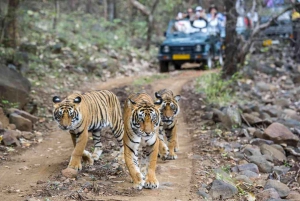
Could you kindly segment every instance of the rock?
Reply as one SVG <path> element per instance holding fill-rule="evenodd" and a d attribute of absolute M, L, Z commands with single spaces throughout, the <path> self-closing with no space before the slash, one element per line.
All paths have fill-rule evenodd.
<path fill-rule="evenodd" d="M 259 138 L 254 138 L 256 139 L 252 139 L 250 142 L 251 145 L 261 146 L 263 144 L 268 144 L 269 145 L 274 144 L 274 142 L 270 140 L 267 140 Z"/>
<path fill-rule="evenodd" d="M 279 123 L 273 123 L 265 130 L 264 137 L 265 139 L 269 139 L 279 144 L 282 143 L 286 143 L 287 145 L 296 146 L 299 140 L 299 138 L 291 132 L 288 128 L 283 125 Z"/>
<path fill-rule="evenodd" d="M 259 91 L 264 92 L 271 90 L 270 89 L 270 84 L 266 83 L 262 81 L 256 83 L 256 87 Z"/>
<path fill-rule="evenodd" d="M 253 183 L 247 176 L 243 175 L 239 175 L 235 177 L 235 180 L 238 182 L 243 182 L 249 184 L 253 184 Z"/>
<path fill-rule="evenodd" d="M 222 111 L 215 109 L 213 109 L 213 111 L 219 118 L 225 127 L 230 130 L 234 127 L 242 125 L 241 124 L 241 118 L 239 110 L 237 105 L 230 105 L 230 106 L 223 108 Z"/>
<path fill-rule="evenodd" d="M 22 132 L 22 137 L 23 137 L 27 140 L 31 140 L 35 138 L 36 136 L 36 135 L 30 132 Z"/>
<path fill-rule="evenodd" d="M 14 113 L 9 116 L 9 118 L 10 122 L 14 124 L 15 124 L 17 129 L 23 131 L 30 131 L 31 133 L 32 129 L 32 122 L 29 120 L 17 114 Z"/>
<path fill-rule="evenodd" d="M 31 86 L 30 82 L 20 74 L 16 71 L 8 68 L 4 65 L 0 63 L 0 94 L 1 100 L 5 100 L 9 105 L 13 104 L 21 108 L 28 102 L 28 98 Z M 3 123 L 5 122 L 0 121 Z"/>
<path fill-rule="evenodd" d="M 256 164 L 252 163 L 247 163 L 249 164 L 238 165 L 237 168 L 239 172 L 245 171 L 248 170 L 258 174 L 259 172 L 258 166 Z"/>
<path fill-rule="evenodd" d="M 264 189 L 269 189 L 274 188 L 278 193 L 281 198 L 284 198 L 288 196 L 290 191 L 289 187 L 287 185 L 280 182 L 276 180 L 271 180 L 269 179 L 264 187 Z"/>
<path fill-rule="evenodd" d="M 275 172 L 279 175 L 285 175 L 290 169 L 290 167 L 284 166 L 275 166 L 273 170 Z"/>
<path fill-rule="evenodd" d="M 254 137 L 259 138 L 263 138 L 263 131 L 262 131 L 259 129 L 257 129 L 254 133 Z"/>
<path fill-rule="evenodd" d="M 284 109 L 283 113 L 282 118 L 287 119 L 294 119 L 298 121 L 300 121 L 300 117 L 296 111 L 291 109 Z"/>
<path fill-rule="evenodd" d="M 273 158 L 278 160 L 282 162 L 287 160 L 287 159 L 284 153 L 283 153 L 274 147 L 270 145 L 264 144 L 260 146 L 261 150 L 261 153 L 264 155 L 269 155 L 273 157 Z"/>
<path fill-rule="evenodd" d="M 260 176 L 256 173 L 249 170 L 245 170 L 243 171 L 242 171 L 238 174 L 243 175 L 244 175 L 251 179 L 254 179 L 259 177 Z"/>
<path fill-rule="evenodd" d="M 276 122 L 279 123 L 280 123 L 289 128 L 293 128 L 297 127 L 295 128 L 300 128 L 300 121 L 299 121 L 292 119 L 281 119 Z"/>
<path fill-rule="evenodd" d="M 211 196 L 205 192 L 205 189 L 199 189 L 199 192 L 198 190 L 197 194 L 206 200 L 212 200 Z"/>
<path fill-rule="evenodd" d="M 221 180 L 215 179 L 217 180 L 214 180 L 211 188 L 209 192 L 213 199 L 224 199 L 229 198 L 233 196 L 238 193 L 238 189 L 234 186 Z"/>
<path fill-rule="evenodd" d="M 6 127 L 11 130 L 16 130 L 16 125 L 14 124 L 10 124 Z"/>
<path fill-rule="evenodd" d="M 10 145 L 20 146 L 20 143 L 14 134 L 14 133 L 9 130 L 0 130 L 0 135 L 4 135 L 2 137 L 2 141 L 5 146 L 12 146 Z"/>
<path fill-rule="evenodd" d="M 6 128 L 9 124 L 9 120 L 5 114 L 4 113 L 3 108 L 0 107 L 0 121 L 2 124 L 3 128 Z"/>
<path fill-rule="evenodd" d="M 256 131 L 256 128 L 250 127 L 248 127 L 247 130 L 251 136 L 253 136 L 255 131 Z"/>
<path fill-rule="evenodd" d="M 290 106 L 291 102 L 290 100 L 283 98 L 278 98 L 276 99 L 275 99 L 274 103 L 277 107 L 278 106 L 282 108 L 286 108 Z"/>
<path fill-rule="evenodd" d="M 77 170 L 71 168 L 67 168 L 61 171 L 63 176 L 67 177 L 68 178 L 75 178 L 77 176 L 78 172 Z"/>
<path fill-rule="evenodd" d="M 276 199 L 280 198 L 279 193 L 275 190 L 277 189 L 271 188 L 267 189 L 266 189 L 256 195 L 256 201 L 265 201 L 269 199 L 270 198 Z"/>
<path fill-rule="evenodd" d="M 291 191 L 287 197 L 286 198 L 287 200 L 292 201 L 298 201 L 300 197 L 300 194 L 296 191 Z"/>
<path fill-rule="evenodd" d="M 263 120 L 259 118 L 258 117 L 251 114 L 245 113 L 244 112 L 243 116 L 246 121 L 251 125 L 256 124 L 254 123 L 260 122 Z"/>
<path fill-rule="evenodd" d="M 13 108 L 9 108 L 11 109 L 8 109 L 9 116 L 10 115 L 14 113 L 19 115 L 25 118 L 30 120 L 33 124 L 37 122 L 39 120 L 38 117 L 36 117 L 25 111 Z"/>
<path fill-rule="evenodd" d="M 276 107 L 272 106 L 264 106 L 266 107 L 262 107 L 261 110 L 261 111 L 266 113 L 272 117 L 277 117 L 278 115 L 278 111 Z"/>

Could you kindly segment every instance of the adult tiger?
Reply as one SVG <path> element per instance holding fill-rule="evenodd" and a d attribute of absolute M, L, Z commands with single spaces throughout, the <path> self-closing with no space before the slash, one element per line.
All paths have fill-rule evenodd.
<path fill-rule="evenodd" d="M 158 188 L 159 184 L 155 172 L 159 146 L 158 130 L 159 126 L 160 118 L 159 108 L 162 102 L 161 99 L 154 103 L 152 98 L 148 94 L 144 93 L 138 93 L 130 95 L 125 103 L 123 116 L 124 118 L 124 135 L 123 139 L 124 143 L 124 150 L 125 162 L 130 174 L 133 181 L 133 187 L 137 189 L 148 188 Z M 145 179 L 139 167 L 138 156 L 138 150 L 140 145 L 142 145 L 143 151 L 143 156 L 145 157 L 146 171 L 148 171 L 143 174 L 147 176 Z"/>
<path fill-rule="evenodd" d="M 62 101 L 58 96 L 53 97 L 54 106 L 53 115 L 55 120 L 62 130 L 68 130 L 71 135 L 74 147 L 68 167 L 77 170 L 81 170 L 82 167 L 81 162 L 81 157 L 91 165 L 93 164 L 94 160 L 98 160 L 102 152 L 100 140 L 100 132 L 103 127 L 109 126 L 112 130 L 114 135 L 117 139 L 122 151 L 123 145 L 122 137 L 123 139 L 124 129 L 121 110 L 119 101 L 115 95 L 111 92 L 106 90 L 101 90 L 88 92 L 82 94 L 78 93 L 71 94 Z M 87 151 L 85 149 L 88 139 L 88 132 L 92 132 L 94 144 L 94 151 L 92 155 Z"/>
<path fill-rule="evenodd" d="M 174 96 L 172 91 L 167 89 L 163 89 L 155 93 L 155 95 L 158 100 L 162 99 L 163 103 L 160 109 L 161 117 L 161 121 L 159 130 L 160 148 L 160 154 L 163 160 L 167 159 L 172 160 L 176 159 L 177 155 L 174 153 L 178 151 L 178 146 L 177 125 L 177 116 L 180 112 L 180 108 L 178 103 L 181 97 L 182 96 L 178 95 Z M 166 135 L 168 143 L 168 148 L 167 146 L 164 142 L 164 134 Z M 169 154 L 165 157 L 165 150 L 169 150 Z"/>

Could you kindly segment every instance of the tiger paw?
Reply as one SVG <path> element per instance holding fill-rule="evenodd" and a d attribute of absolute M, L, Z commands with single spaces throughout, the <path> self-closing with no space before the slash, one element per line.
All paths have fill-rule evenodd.
<path fill-rule="evenodd" d="M 67 168 L 61 171 L 63 176 L 67 177 L 68 178 L 75 178 L 77 176 L 78 172 L 77 170 L 71 168 Z"/>
<path fill-rule="evenodd" d="M 68 168 L 71 168 L 75 170 L 80 170 L 82 169 L 81 158 L 82 157 L 76 157 L 72 156 L 70 162 L 68 166 Z"/>
<path fill-rule="evenodd" d="M 179 147 L 175 147 L 174 150 L 174 152 L 178 152 L 179 151 Z"/>
<path fill-rule="evenodd" d="M 159 183 L 157 179 L 155 177 L 151 179 L 147 178 L 144 185 L 144 188 L 150 189 L 154 189 L 159 187 Z"/>
<path fill-rule="evenodd" d="M 91 153 L 85 150 L 84 150 L 82 158 L 83 159 L 83 163 L 87 164 L 88 165 L 93 165 L 94 164 L 94 160 Z"/>
<path fill-rule="evenodd" d="M 142 179 L 142 181 L 135 183 L 133 183 L 133 188 L 139 190 L 141 190 L 144 186 L 144 182 Z"/>
<path fill-rule="evenodd" d="M 103 151 L 99 148 L 95 148 L 93 153 L 92 156 L 92 157 L 94 161 L 99 160 L 100 157 Z"/>
<path fill-rule="evenodd" d="M 175 154 L 169 154 L 167 158 L 167 160 L 173 160 L 177 159 L 177 155 Z"/>

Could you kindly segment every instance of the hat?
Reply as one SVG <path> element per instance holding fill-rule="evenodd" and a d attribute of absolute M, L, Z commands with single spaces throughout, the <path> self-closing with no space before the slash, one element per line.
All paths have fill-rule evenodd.
<path fill-rule="evenodd" d="M 204 9 L 200 6 L 196 7 L 195 11 L 202 11 Z"/>

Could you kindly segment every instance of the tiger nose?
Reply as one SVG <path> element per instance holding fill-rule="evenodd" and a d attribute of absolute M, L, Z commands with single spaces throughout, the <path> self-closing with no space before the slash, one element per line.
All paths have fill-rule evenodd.
<path fill-rule="evenodd" d="M 150 132 L 144 132 L 148 135 L 150 135 L 152 133 Z"/>

